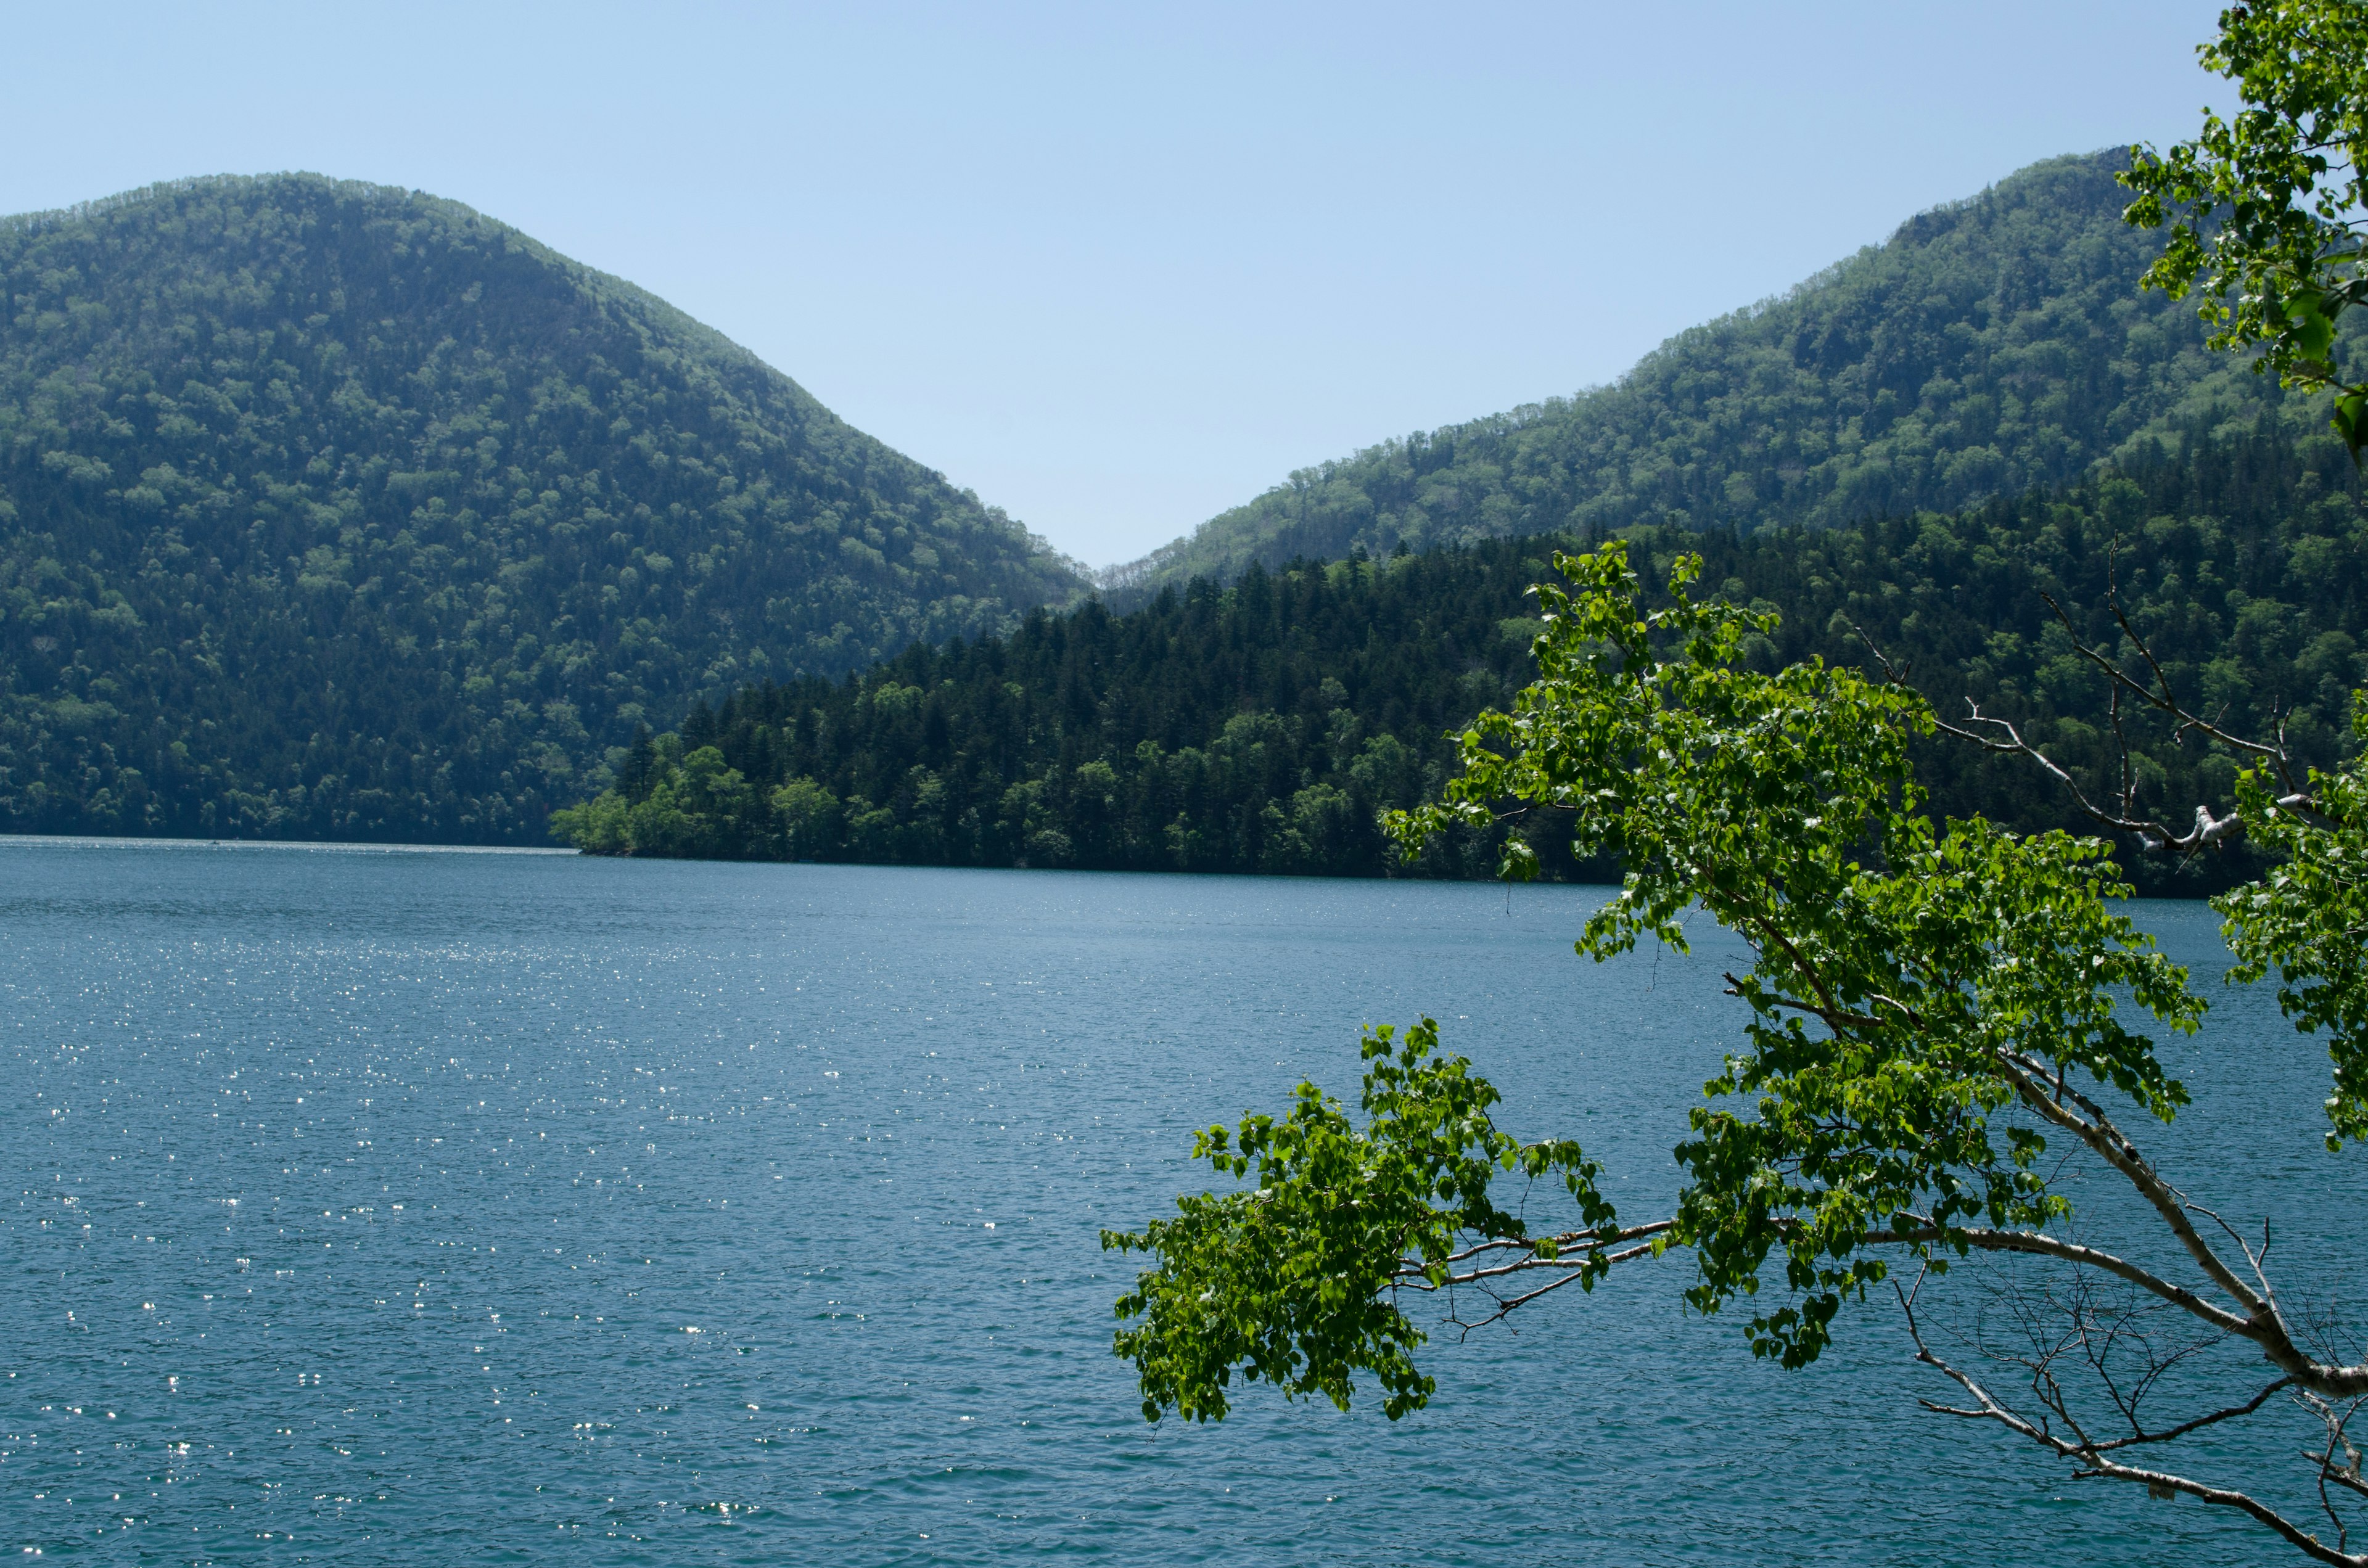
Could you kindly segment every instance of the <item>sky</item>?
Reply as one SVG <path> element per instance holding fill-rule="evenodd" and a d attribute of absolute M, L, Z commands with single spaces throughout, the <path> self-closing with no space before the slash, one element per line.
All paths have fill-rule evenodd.
<path fill-rule="evenodd" d="M 454 198 L 671 301 L 762 356 L 853 424 L 977 492 L 1091 566 L 1132 560 L 1308 466 L 1383 439 L 1604 383 L 1683 328 L 1779 292 L 1929 210 L 2049 155 L 2188 136 L 2226 88 L 2194 63 L 2218 7 L 2188 0 L 1841 4 L 1132 5 L 271 5 L 74 6 L 0 0 L 9 67 L 0 100 L 0 213 L 51 209 L 177 176 L 304 169 Z"/>

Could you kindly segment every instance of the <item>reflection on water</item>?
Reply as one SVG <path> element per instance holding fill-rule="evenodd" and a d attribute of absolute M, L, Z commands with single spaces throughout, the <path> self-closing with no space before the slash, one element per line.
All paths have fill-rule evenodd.
<path fill-rule="evenodd" d="M 1896 1327 L 1872 1310 L 1831 1365 L 1790 1377 L 1752 1363 L 1735 1329 L 1678 1312 L 1676 1260 L 1430 1358 L 1441 1396 L 1403 1424 L 1250 1395 L 1223 1428 L 1147 1427 L 1107 1340 L 1127 1266 L 1098 1251 L 1097 1229 L 1148 1218 L 1188 1182 L 1189 1129 L 1279 1101 L 1303 1074 L 1352 1093 L 1359 1024 L 1439 1015 L 1449 1042 L 1504 1085 L 1515 1131 L 1574 1132 L 1620 1174 L 1622 1206 L 1641 1215 L 1670 1190 L 1669 1148 L 1734 1020 L 1717 988 L 1724 942 L 1595 969 L 1567 946 L 1600 890 L 611 862 L 557 857 L 0 840 L 0 1550 L 98 1562 L 780 1562 L 810 1551 L 837 1564 L 1095 1555 L 1117 1562 L 2107 1562 L 2259 1556 L 2253 1536 L 2197 1509 L 2081 1489 L 1992 1435 L 1924 1416 Z M 2357 1214 L 2360 1162 L 2313 1153 L 2325 1059 L 2251 998 L 2225 1004 L 2205 1039 L 2175 1048 L 2229 1143 L 2180 1146 L 2227 1194 L 2274 1180 Z M 2205 911 L 2155 904 L 2146 914 L 2196 962 L 2217 950 Z"/>

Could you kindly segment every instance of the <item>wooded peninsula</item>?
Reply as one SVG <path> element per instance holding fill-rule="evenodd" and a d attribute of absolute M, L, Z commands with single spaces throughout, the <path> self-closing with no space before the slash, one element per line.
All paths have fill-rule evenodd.
<path fill-rule="evenodd" d="M 1528 646 L 1540 629 L 1530 585 L 1553 577 L 1552 553 L 1593 540 L 1553 534 L 1265 570 L 1254 562 L 1230 585 L 1198 577 L 1121 616 L 1099 604 L 1030 615 L 1012 634 L 914 649 L 852 677 L 752 685 L 632 747 L 615 787 L 553 820 L 574 844 L 599 854 L 1339 875 L 1487 876 L 1502 846 L 1486 835 L 1432 841 L 1410 867 L 1383 842 L 1377 815 L 1434 797 L 1454 762 L 1456 733 L 1534 677 Z M 2172 457 L 2071 486 L 1960 512 L 1739 534 L 1648 526 L 1623 529 L 1649 582 L 1683 549 L 1702 552 L 1712 593 L 1782 617 L 1749 658 L 1768 671 L 1806 657 L 1865 666 L 1874 647 L 1949 716 L 1975 700 L 2101 787 L 2121 756 L 2098 722 L 2108 705 L 2104 677 L 2075 647 L 2115 644 L 2117 604 L 2180 689 L 2243 730 L 2284 730 L 2299 756 L 2328 765 L 2343 754 L 2368 619 L 2360 567 L 2368 540 L 2359 474 L 2332 436 L 2192 440 Z M 1943 736 L 1923 743 L 1935 813 L 2089 831 L 2062 789 L 2021 758 L 1990 756 Z M 2143 801 L 2229 807 L 2238 767 L 2225 753 L 2131 722 Z M 2139 857 L 2127 868 L 2150 892 L 2208 892 L 2249 865 L 2243 850 L 2175 863 Z M 1552 811 L 1502 827 L 1529 838 L 1549 876 L 1601 877 L 1610 867 L 1573 861 Z"/>

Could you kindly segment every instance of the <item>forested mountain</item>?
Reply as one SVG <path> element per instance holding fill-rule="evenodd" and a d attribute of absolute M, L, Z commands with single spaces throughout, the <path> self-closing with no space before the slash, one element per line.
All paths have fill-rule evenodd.
<path fill-rule="evenodd" d="M 709 693 L 758 680 L 846 673 L 919 641 L 1003 629 L 1018 610 L 1074 597 L 1081 576 L 999 511 L 841 422 L 789 379 L 660 301 L 451 201 L 367 185 L 290 176 L 185 181 L 64 211 L 0 220 L 0 829 L 537 843 L 550 809 L 598 785 L 607 752 Z"/>
<path fill-rule="evenodd" d="M 620 786 L 553 824 L 588 849 L 662 855 L 843 859 L 899 863 L 1360 873 L 1380 868 L 1374 810 L 1417 799 L 1442 778 L 1440 734 L 1527 678 L 1526 641 L 1502 619 L 1520 612 L 1522 587 L 1546 567 L 1538 543 L 1486 549 L 1267 572 L 1254 564 L 1228 588 L 1200 579 L 1123 618 L 1091 601 L 1066 614 L 1032 613 L 1010 637 L 909 652 L 855 679 L 751 687 L 640 748 L 622 766 Z"/>
<path fill-rule="evenodd" d="M 2183 432 L 2248 426 L 2280 399 L 2276 386 L 2231 357 L 2206 352 L 2193 307 L 2136 288 L 2163 240 L 2120 221 L 2128 194 L 2112 178 L 2126 158 L 2118 153 L 2054 159 L 2023 170 L 1974 199 L 1912 218 L 1892 236 L 1774 299 L 1679 335 L 1609 387 L 1396 440 L 1310 469 L 1136 563 L 1104 574 L 1104 585 L 1122 603 L 1196 574 L 1225 579 L 1253 559 L 1271 567 L 1295 555 L 1331 557 L 1563 529 L 1666 523 L 1706 528 L 1836 525 L 1922 510 L 1947 511 L 2071 481 L 2108 456 L 2133 460 Z M 1663 235 L 1644 244 L 1696 243 Z"/>
<path fill-rule="evenodd" d="M 583 848 L 615 854 L 1395 875 L 1373 815 L 1434 795 L 1453 760 L 1445 733 L 1528 680 L 1535 602 L 1523 595 L 1567 538 L 1525 537 L 1372 559 L 1248 568 L 1228 587 L 1200 577 L 1121 617 L 1093 602 L 1065 615 L 1033 614 L 1011 636 L 909 652 L 854 678 L 754 687 L 636 748 L 613 790 L 555 824 Z M 1863 665 L 1861 627 L 1948 713 L 1975 697 L 2098 782 L 2110 765 L 2103 683 L 2040 596 L 2054 594 L 2090 642 L 2110 642 L 2114 591 L 2181 694 L 2242 732 L 2268 734 L 2281 719 L 2300 753 L 2323 763 L 2348 754 L 2350 691 L 2368 678 L 2368 522 L 2360 477 L 2332 437 L 2271 431 L 2183 448 L 2053 497 L 2034 493 L 1960 512 L 1740 534 L 1649 524 L 1626 530 L 1638 567 L 1661 582 L 1679 550 L 1706 555 L 1705 590 L 1781 613 L 1781 629 L 1751 651 L 1763 668 L 1808 656 Z M 2091 832 L 2036 767 L 1939 738 L 1919 757 L 1938 812 Z M 2237 766 L 2229 757 L 2139 722 L 2144 802 L 2172 814 L 2229 806 Z M 2242 850 L 2176 869 L 2142 861 L 2131 869 L 2154 892 L 2201 891 L 2247 869 Z M 1467 876 L 1494 869 L 1492 845 L 1438 845 L 1419 872 Z M 1523 825 L 1553 875 L 1601 873 L 1571 864 L 1554 822 Z"/>

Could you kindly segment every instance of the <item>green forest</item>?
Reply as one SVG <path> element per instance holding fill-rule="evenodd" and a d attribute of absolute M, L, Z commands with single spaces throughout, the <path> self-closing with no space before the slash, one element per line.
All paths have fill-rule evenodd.
<path fill-rule="evenodd" d="M 1401 868 L 1383 846 L 1374 816 L 1435 795 L 1455 755 L 1448 734 L 1530 679 L 1535 603 L 1524 593 L 1577 538 L 1548 535 L 1248 570 L 1228 586 L 1198 577 L 1121 616 L 1097 603 L 1029 616 L 1012 634 L 915 649 L 853 677 L 751 685 L 630 751 L 616 788 L 555 818 L 555 828 L 586 851 L 641 855 L 1346 875 L 1488 875 L 1498 847 L 1479 835 L 1433 844 L 1419 865 Z M 2334 437 L 2271 430 L 2240 438 L 2196 439 L 2133 470 L 1961 511 L 1747 534 L 1646 525 L 1623 530 L 1657 579 L 1681 550 L 1703 553 L 1707 589 L 1783 617 L 1751 658 L 1769 670 L 1809 655 L 1864 666 L 1861 628 L 1947 714 L 1973 697 L 2099 782 L 2118 759 L 2103 724 L 2106 686 L 2041 596 L 2054 595 L 2089 644 L 2111 644 L 2115 595 L 2183 698 L 2259 734 L 2283 722 L 2299 754 L 2323 763 L 2348 755 L 2350 691 L 2368 677 L 2368 524 L 2360 476 Z M 1936 736 L 1918 757 L 1937 812 L 2091 831 L 2032 765 Z M 2231 804 L 2237 765 L 2225 754 L 2138 725 L 2142 801 L 2177 817 Z M 2137 858 L 2131 869 L 2149 892 L 2199 892 L 2251 870 L 2243 850 L 2176 867 Z M 1595 877 L 1609 868 L 1573 863 L 1549 813 L 1517 824 L 1553 876 Z"/>
<path fill-rule="evenodd" d="M 605 783 L 607 753 L 708 694 L 753 681 L 848 673 L 913 643 L 1008 628 L 1019 610 L 1076 597 L 1083 576 L 996 508 L 844 424 L 790 380 L 666 304 L 454 202 L 370 185 L 291 176 L 185 181 L 64 211 L 0 220 L 0 831 L 539 843 L 550 811 Z"/>
<path fill-rule="evenodd" d="M 2053 585 L 2099 627 L 2110 559 L 2209 699 L 2262 718 L 2290 694 L 2312 746 L 2341 744 L 2323 685 L 2364 631 L 2342 594 L 2356 482 L 2271 382 L 2203 349 L 2192 310 L 2134 288 L 2157 240 L 2121 223 L 2112 157 L 2038 165 L 1767 303 L 1678 337 L 1611 390 L 1381 447 L 1274 492 L 1101 590 L 1003 513 L 843 424 L 785 377 L 664 303 L 453 202 L 309 176 L 188 181 L 0 227 L 0 831 L 523 844 L 571 838 L 609 852 L 1362 874 L 1386 870 L 1373 814 L 1429 796 L 1444 778 L 1447 733 L 1529 679 L 1527 589 L 1558 545 L 1627 532 L 1659 554 L 1698 540 L 1718 585 L 1783 613 L 1782 653 L 1860 658 L 1839 608 L 1895 645 L 1935 692 L 2022 703 L 2057 746 L 2094 763 L 2094 691 L 2077 683 L 2037 595 Z M 2061 817 L 2038 784 L 1982 757 L 1952 756 L 1939 801 L 2034 824 Z M 2224 800 L 2220 762 L 2162 749 L 2160 788 Z M 1468 876 L 1495 866 L 1494 844 L 1438 840 L 1420 872 Z"/>
<path fill-rule="evenodd" d="M 1391 441 L 1310 469 L 1146 558 L 1101 575 L 1114 603 L 1201 574 L 1225 579 L 1245 565 L 1496 538 L 1661 523 L 1711 529 L 1851 524 L 1866 517 L 1957 510 L 1993 497 L 2073 483 L 2101 459 L 2133 463 L 2177 445 L 2181 432 L 2250 428 L 2282 405 L 2278 386 L 2236 358 L 2207 352 L 2193 305 L 2137 289 L 2163 239 L 2121 220 L 2131 194 L 2113 180 L 2126 158 L 2118 153 L 2054 159 L 2022 170 L 1973 199 L 1913 217 L 1884 244 L 1865 249 L 1787 293 L 1678 335 L 1611 386 Z M 2359 359 L 2359 335 L 2346 333 L 2346 354 Z"/>

